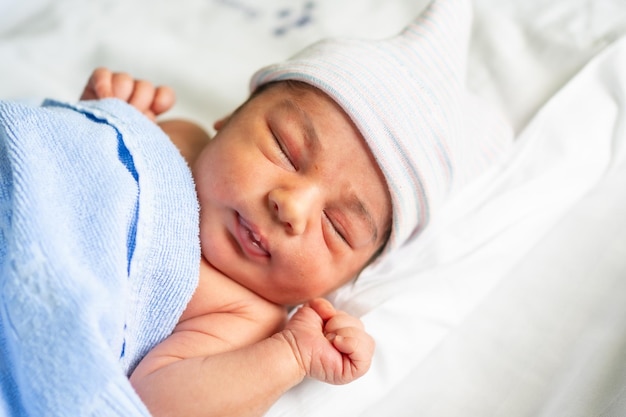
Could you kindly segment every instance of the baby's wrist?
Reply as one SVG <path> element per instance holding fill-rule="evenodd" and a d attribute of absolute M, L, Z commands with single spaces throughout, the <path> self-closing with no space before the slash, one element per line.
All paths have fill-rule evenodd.
<path fill-rule="evenodd" d="M 299 351 L 295 337 L 291 331 L 287 330 L 282 330 L 281 332 L 274 334 L 271 338 L 275 340 L 282 345 L 284 349 L 289 352 L 289 356 L 292 361 L 294 371 L 300 383 L 308 374 L 304 359 Z"/>

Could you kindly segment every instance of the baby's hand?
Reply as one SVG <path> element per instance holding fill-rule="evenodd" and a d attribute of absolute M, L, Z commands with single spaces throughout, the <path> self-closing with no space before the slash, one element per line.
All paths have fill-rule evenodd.
<path fill-rule="evenodd" d="M 289 321 L 281 334 L 290 344 L 296 358 L 307 376 L 332 384 L 344 384 L 352 381 L 363 375 L 369 369 L 374 351 L 374 339 L 366 333 L 360 320 L 341 311 L 337 311 L 326 299 L 315 299 L 299 309 Z"/>
<path fill-rule="evenodd" d="M 166 86 L 160 86 L 156 87 L 151 83 L 147 81 L 135 79 L 126 73 L 114 73 L 105 68 L 97 68 L 91 75 L 80 98 L 82 100 L 90 100 L 114 97 L 125 101 L 136 108 L 148 117 L 153 120 L 160 114 L 168 110 L 174 105 L 175 99 L 175 95 L 173 90 Z"/>

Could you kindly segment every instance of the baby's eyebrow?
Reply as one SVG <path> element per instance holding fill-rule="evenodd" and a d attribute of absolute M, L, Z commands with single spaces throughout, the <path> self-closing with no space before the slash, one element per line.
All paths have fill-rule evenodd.
<path fill-rule="evenodd" d="M 288 99 L 284 99 L 278 105 L 290 113 L 295 114 L 304 132 L 305 145 L 310 149 L 317 151 L 320 147 L 320 141 L 314 124 L 306 111 L 304 111 L 295 101 Z"/>

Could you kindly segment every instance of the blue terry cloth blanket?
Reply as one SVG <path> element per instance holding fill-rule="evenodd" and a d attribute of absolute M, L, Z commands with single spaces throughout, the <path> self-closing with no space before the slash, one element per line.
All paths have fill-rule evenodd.
<path fill-rule="evenodd" d="M 40 108 L 0 101 L 0 416 L 148 416 L 148 412 L 129 384 L 127 376 L 147 351 L 170 334 L 195 289 L 199 272 L 198 207 L 191 173 L 177 149 L 157 126 L 123 101 L 110 99 L 69 105 L 48 101 Z"/>

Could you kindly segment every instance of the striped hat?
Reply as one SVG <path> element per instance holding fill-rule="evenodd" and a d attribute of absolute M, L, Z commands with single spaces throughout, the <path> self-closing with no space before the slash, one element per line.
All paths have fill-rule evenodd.
<path fill-rule="evenodd" d="M 391 195 L 393 211 L 392 230 L 386 251 L 396 248 L 415 238 L 425 227 L 437 209 L 450 193 L 486 167 L 512 140 L 510 129 L 464 88 L 464 79 L 471 20 L 471 6 L 467 0 L 434 0 L 421 15 L 396 36 L 383 40 L 328 39 L 312 45 L 287 61 L 263 68 L 251 78 L 251 91 L 268 82 L 287 80 L 301 81 L 319 88 L 336 101 L 351 118 L 368 144 L 384 175 Z"/>

